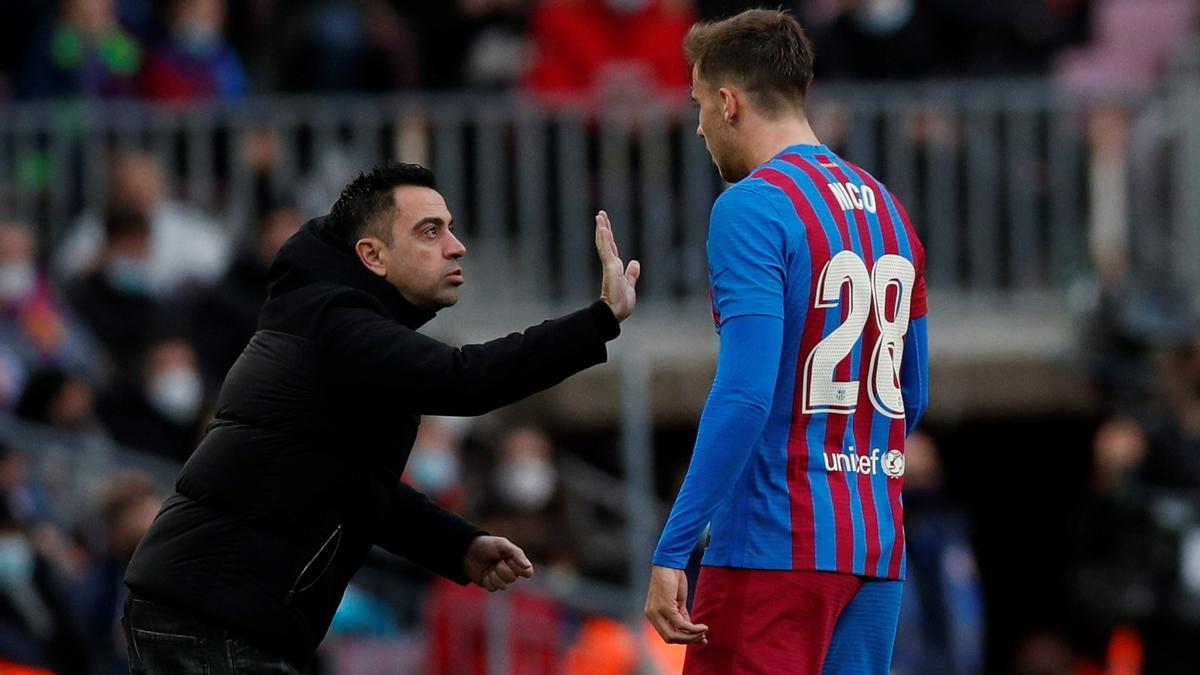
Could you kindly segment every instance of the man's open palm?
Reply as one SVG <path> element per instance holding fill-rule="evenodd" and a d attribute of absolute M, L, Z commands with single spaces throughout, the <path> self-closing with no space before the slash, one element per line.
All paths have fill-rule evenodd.
<path fill-rule="evenodd" d="M 603 273 L 601 297 L 608 304 L 617 320 L 622 321 L 632 313 L 636 304 L 636 294 L 635 287 L 640 274 L 640 263 L 636 260 L 631 260 L 627 267 L 621 260 L 608 215 L 603 209 L 596 216 L 596 225 L 595 236 L 597 251 L 600 258 Z"/>

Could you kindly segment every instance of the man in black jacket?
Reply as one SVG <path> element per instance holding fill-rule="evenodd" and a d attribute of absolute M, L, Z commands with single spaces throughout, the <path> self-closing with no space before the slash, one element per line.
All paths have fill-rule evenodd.
<path fill-rule="evenodd" d="M 215 418 L 129 564 L 125 582 L 132 591 L 124 613 L 132 671 L 139 674 L 301 673 L 326 632 L 348 582 L 374 544 L 462 584 L 473 582 L 493 592 L 532 574 L 532 565 L 518 547 L 443 509 L 400 481 L 422 414 L 477 415 L 522 399 L 606 359 L 606 345 L 635 306 L 639 263 L 620 261 L 606 214 L 596 215 L 596 241 L 603 268 L 602 299 L 579 311 L 484 344 L 453 348 L 416 332 L 439 309 L 455 304 L 463 277 L 459 260 L 467 251 L 454 234 L 452 218 L 430 172 L 416 165 L 390 164 L 358 178 L 345 189 L 328 216 L 309 222 L 283 246 L 269 269 L 269 295 L 254 336 L 228 374 L 218 398 Z"/>

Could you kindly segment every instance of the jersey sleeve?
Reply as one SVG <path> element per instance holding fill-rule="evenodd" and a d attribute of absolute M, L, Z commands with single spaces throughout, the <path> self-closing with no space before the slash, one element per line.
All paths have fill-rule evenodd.
<path fill-rule="evenodd" d="M 910 245 L 916 276 L 912 296 L 910 312 L 910 320 L 921 319 L 927 315 L 927 304 L 925 274 L 925 251 L 906 210 L 901 201 L 892 194 L 892 200 L 895 205 L 908 239 Z"/>
<path fill-rule="evenodd" d="M 702 415 L 690 465 L 654 555 L 654 564 L 679 569 L 684 567 L 701 534 L 721 500 L 727 498 L 735 482 L 742 472 L 767 422 L 775 386 L 783 339 L 783 320 L 772 317 L 756 315 L 728 319 L 721 334 L 716 376 Z"/>
<path fill-rule="evenodd" d="M 736 316 L 759 315 L 782 319 L 784 315 L 784 294 L 788 245 L 786 226 L 775 207 L 764 197 L 745 187 L 735 186 L 724 193 L 713 206 L 707 248 L 715 319 L 719 329 L 724 322 Z"/>

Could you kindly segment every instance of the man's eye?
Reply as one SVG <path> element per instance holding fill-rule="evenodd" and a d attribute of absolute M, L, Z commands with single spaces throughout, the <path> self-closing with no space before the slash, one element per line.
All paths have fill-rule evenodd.
<path fill-rule="evenodd" d="M 431 226 L 424 231 L 424 235 L 428 238 L 435 238 L 437 235 L 437 228 Z"/>

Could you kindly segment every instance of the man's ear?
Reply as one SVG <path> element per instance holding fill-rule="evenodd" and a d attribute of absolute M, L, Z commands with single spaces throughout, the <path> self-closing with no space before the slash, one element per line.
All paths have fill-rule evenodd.
<path fill-rule="evenodd" d="M 732 89 L 725 87 L 721 87 L 718 92 L 722 102 L 722 109 L 723 119 L 726 125 L 732 124 L 739 114 L 739 101 L 738 97 Z"/>
<path fill-rule="evenodd" d="M 370 271 L 380 277 L 386 277 L 386 265 L 382 257 L 383 246 L 383 242 L 374 237 L 365 237 L 358 240 L 355 245 L 354 249 L 357 256 L 364 266 Z"/>

